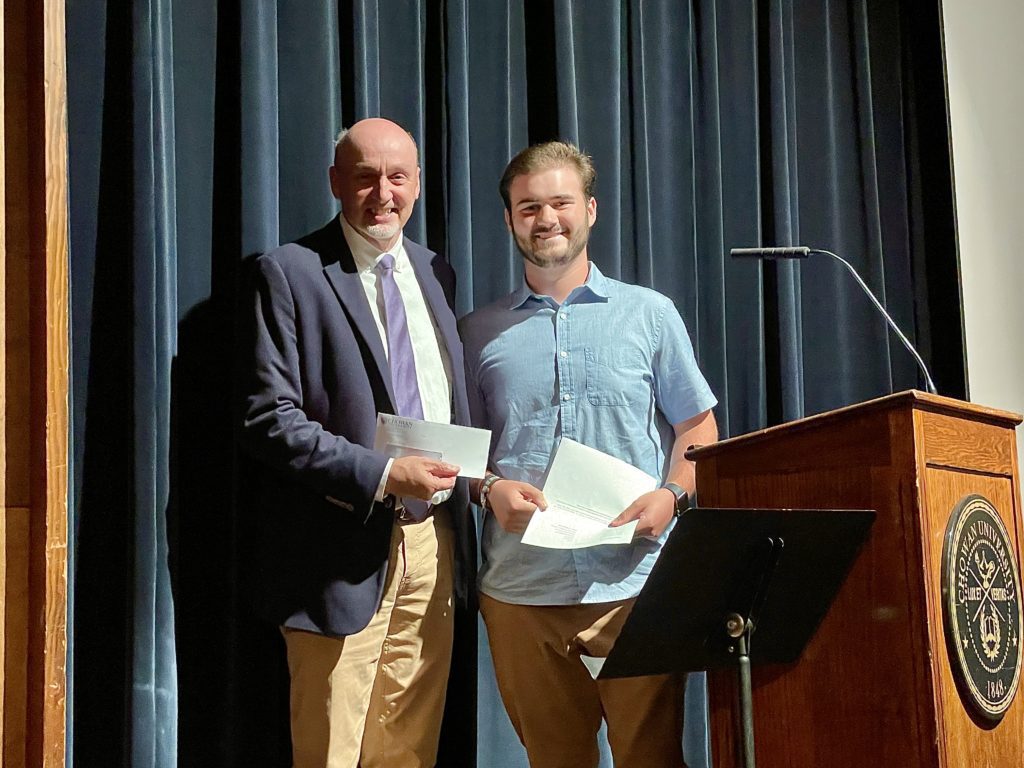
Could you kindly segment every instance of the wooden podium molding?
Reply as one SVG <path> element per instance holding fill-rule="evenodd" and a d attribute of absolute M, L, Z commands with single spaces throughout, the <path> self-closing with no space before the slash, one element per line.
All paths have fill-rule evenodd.
<path fill-rule="evenodd" d="M 761 768 L 825 766 L 907 766 L 937 768 L 1024 766 L 1024 694 L 1020 691 L 997 726 L 976 717 L 955 684 L 944 634 L 941 586 L 943 545 L 948 518 L 961 498 L 977 492 L 993 503 L 1006 527 L 1020 572 L 1022 528 L 1015 432 L 1021 416 L 912 390 L 692 450 L 688 455 L 696 460 L 701 507 L 866 508 L 878 510 L 873 532 L 827 616 L 797 665 L 754 667 L 753 686 L 757 766 Z M 720 767 L 739 765 L 734 672 L 718 670 L 708 676 L 713 762 Z"/>

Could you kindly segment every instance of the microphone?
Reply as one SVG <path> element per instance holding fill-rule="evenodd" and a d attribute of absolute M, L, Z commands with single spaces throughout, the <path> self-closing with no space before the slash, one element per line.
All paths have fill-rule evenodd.
<path fill-rule="evenodd" d="M 807 258 L 811 252 L 810 248 L 802 246 L 795 247 L 742 248 L 733 248 L 730 252 L 731 257 L 740 257 L 770 259 L 785 258 Z"/>
<path fill-rule="evenodd" d="M 829 251 L 802 246 L 792 247 L 746 248 L 735 248 L 730 251 L 731 257 L 748 257 L 766 259 L 789 258 L 806 258 L 812 254 L 826 255 L 841 263 L 849 272 L 887 322 L 890 327 L 913 357 L 925 378 L 928 391 L 932 394 L 938 394 L 937 390 L 930 374 L 922 358 L 880 302 L 850 263 L 836 254 Z"/>

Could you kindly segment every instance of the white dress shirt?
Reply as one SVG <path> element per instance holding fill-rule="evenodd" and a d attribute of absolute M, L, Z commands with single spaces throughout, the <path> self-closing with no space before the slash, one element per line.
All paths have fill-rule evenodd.
<path fill-rule="evenodd" d="M 412 264 L 403 245 L 404 236 L 400 234 L 397 242 L 390 250 L 395 262 L 394 277 L 405 307 L 424 419 L 432 422 L 451 423 L 452 384 L 451 361 L 439 329 L 427 304 Z M 385 322 L 386 315 L 383 293 L 379 288 L 381 277 L 375 268 L 385 252 L 378 249 L 352 228 L 343 215 L 338 214 L 344 236 L 352 254 L 386 357 L 389 353 Z M 393 460 L 389 460 L 378 487 L 376 500 L 381 502 Z M 439 504 L 452 495 L 449 489 L 435 494 L 430 503 Z"/>

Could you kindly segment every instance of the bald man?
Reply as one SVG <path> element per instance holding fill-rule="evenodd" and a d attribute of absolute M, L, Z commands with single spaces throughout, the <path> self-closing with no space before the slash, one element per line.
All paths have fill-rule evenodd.
<path fill-rule="evenodd" d="M 417 146 L 405 130 L 389 120 L 368 118 L 339 135 L 329 176 L 332 193 L 341 202 L 341 214 L 319 230 L 261 256 L 256 262 L 250 363 L 241 440 L 257 462 L 257 563 L 251 585 L 262 612 L 282 628 L 291 680 L 291 723 L 294 768 L 394 768 L 435 765 L 453 639 L 453 595 L 469 601 L 475 563 L 473 528 L 464 481 L 455 478 L 459 469 L 427 456 L 390 457 L 372 449 L 378 411 L 438 422 L 469 423 L 462 352 L 453 312 L 454 274 L 444 259 L 402 236 L 421 190 Z"/>

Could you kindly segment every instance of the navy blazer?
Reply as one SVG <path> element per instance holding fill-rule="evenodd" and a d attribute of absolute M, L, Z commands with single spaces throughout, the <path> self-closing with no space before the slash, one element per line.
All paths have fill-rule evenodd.
<path fill-rule="evenodd" d="M 378 412 L 395 413 L 390 372 L 378 330 L 337 217 L 321 229 L 255 260 L 249 360 L 244 368 L 244 415 L 241 432 L 242 445 L 258 462 L 250 495 L 254 505 L 254 560 L 248 576 L 257 607 L 265 617 L 284 626 L 336 636 L 352 635 L 365 627 L 378 607 L 383 591 L 395 514 L 392 499 L 377 504 L 373 500 L 388 458 L 372 449 Z M 455 280 L 453 269 L 437 255 L 407 239 L 403 242 L 451 360 L 454 423 L 469 425 L 462 348 L 453 311 Z M 455 594 L 465 606 L 474 594 L 475 534 L 466 481 L 460 478 L 447 505 L 456 533 Z"/>

